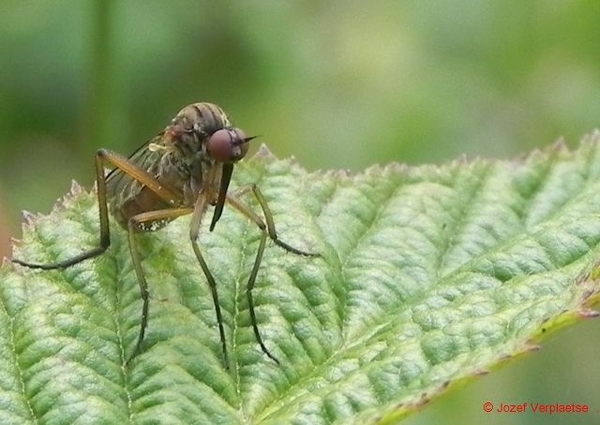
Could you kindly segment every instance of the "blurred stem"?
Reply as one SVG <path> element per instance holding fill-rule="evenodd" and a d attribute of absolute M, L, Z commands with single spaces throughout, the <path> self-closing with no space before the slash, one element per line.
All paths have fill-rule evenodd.
<path fill-rule="evenodd" d="M 115 53 L 113 31 L 113 19 L 116 3 L 112 0 L 95 0 L 93 4 L 91 32 L 91 55 L 89 63 L 89 89 L 84 119 L 83 140 L 87 142 L 81 146 L 86 147 L 91 146 L 95 149 L 105 145 L 107 140 L 111 140 L 113 128 L 111 124 L 114 110 L 111 106 L 115 105 L 116 83 Z"/>

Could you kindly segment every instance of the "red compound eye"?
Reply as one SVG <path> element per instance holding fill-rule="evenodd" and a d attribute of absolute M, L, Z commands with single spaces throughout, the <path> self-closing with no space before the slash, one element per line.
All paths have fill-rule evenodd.
<path fill-rule="evenodd" d="M 222 162 L 234 162 L 238 161 L 245 156 L 248 150 L 248 142 L 250 139 L 246 137 L 243 131 L 237 128 L 233 128 L 231 129 L 221 129 L 212 134 L 208 140 L 207 147 L 209 155 L 216 160 Z"/>

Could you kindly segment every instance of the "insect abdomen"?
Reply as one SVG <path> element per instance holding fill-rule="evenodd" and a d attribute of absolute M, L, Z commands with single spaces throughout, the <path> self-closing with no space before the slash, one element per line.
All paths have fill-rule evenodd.
<path fill-rule="evenodd" d="M 164 209 L 172 208 L 172 205 L 170 205 L 153 192 L 147 187 L 144 186 L 137 195 L 117 204 L 113 205 L 113 215 L 123 228 L 127 228 L 130 219 L 135 216 L 142 213 Z M 155 231 L 165 226 L 170 220 L 163 219 L 158 221 L 150 221 L 139 223 L 136 230 L 143 231 Z"/>

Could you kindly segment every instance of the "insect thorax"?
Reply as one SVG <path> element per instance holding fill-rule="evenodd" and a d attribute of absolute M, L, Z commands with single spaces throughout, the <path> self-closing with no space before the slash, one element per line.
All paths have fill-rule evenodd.
<path fill-rule="evenodd" d="M 147 187 L 133 180 L 112 194 L 111 213 L 123 227 L 127 227 L 129 219 L 141 213 L 176 207 L 192 207 L 201 191 L 206 190 L 213 191 L 219 184 L 222 166 L 207 154 L 206 140 L 217 130 L 231 126 L 225 114 L 218 106 L 207 103 L 198 103 L 187 106 L 180 111 L 165 130 L 139 151 L 140 164 L 136 163 L 135 156 L 131 158 L 132 162 L 153 176 L 158 182 L 181 195 L 181 199 L 175 204 L 167 202 Z M 169 220 L 151 221 L 139 226 L 139 230 L 148 231 L 157 230 L 167 224 Z"/>

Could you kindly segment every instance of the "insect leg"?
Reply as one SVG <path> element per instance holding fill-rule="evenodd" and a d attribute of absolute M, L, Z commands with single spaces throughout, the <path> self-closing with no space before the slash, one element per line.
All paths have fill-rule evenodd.
<path fill-rule="evenodd" d="M 175 203 L 182 197 L 179 194 L 163 186 L 153 177 L 150 174 L 131 163 L 125 158 L 118 154 L 107 150 L 102 149 L 97 151 L 95 158 L 95 169 L 97 188 L 100 228 L 100 241 L 98 246 L 69 259 L 57 262 L 43 264 L 26 262 L 18 259 L 13 259 L 12 262 L 29 268 L 48 270 L 66 268 L 79 263 L 87 259 L 95 257 L 105 252 L 110 245 L 110 232 L 107 203 L 108 199 L 106 181 L 107 177 L 104 171 L 104 163 L 110 164 L 141 183 L 147 186 L 160 197 L 167 202 L 171 203 Z"/>
<path fill-rule="evenodd" d="M 284 242 L 279 239 L 276 230 L 272 214 L 264 196 L 256 184 L 237 190 L 234 195 L 228 195 L 227 200 L 230 205 L 242 214 L 251 220 L 264 232 L 266 231 L 270 239 L 276 244 L 287 251 L 300 255 L 313 257 L 320 256 L 320 254 L 308 252 L 295 248 Z M 262 208 L 265 219 L 265 221 L 250 209 L 246 204 L 241 201 L 238 197 L 246 193 L 251 190 Z"/>
<path fill-rule="evenodd" d="M 229 365 L 226 340 L 223 323 L 223 319 L 219 301 L 216 282 L 205 261 L 201 253 L 198 243 L 198 238 L 201 221 L 207 207 L 207 201 L 205 196 L 202 193 L 198 198 L 195 204 L 191 222 L 189 235 L 193 250 L 207 280 L 212 296 L 217 319 L 225 367 L 229 370 Z"/>
<path fill-rule="evenodd" d="M 278 359 L 266 348 L 259 331 L 254 306 L 252 292 L 256 279 L 265 248 L 267 236 L 279 246 L 288 251 L 299 255 L 310 256 L 319 256 L 319 254 L 306 252 L 299 249 L 295 248 L 280 240 L 277 235 L 272 214 L 262 193 L 256 184 L 237 191 L 235 195 L 227 195 L 227 201 L 230 205 L 255 223 L 262 232 L 258 250 L 250 276 L 247 285 L 246 292 L 251 321 L 255 336 L 263 352 L 279 365 Z M 252 190 L 260 205 L 265 217 L 266 223 L 244 203 L 235 196 L 243 194 L 250 190 Z"/>
<path fill-rule="evenodd" d="M 107 200 L 106 179 L 104 172 L 103 165 L 104 157 L 98 152 L 95 157 L 95 167 L 100 225 L 100 242 L 98 246 L 69 259 L 57 262 L 42 264 L 26 262 L 18 259 L 13 259 L 12 262 L 29 268 L 41 269 L 46 270 L 67 268 L 87 259 L 95 257 L 103 253 L 110 245 L 110 232 L 108 216 Z"/>
<path fill-rule="evenodd" d="M 246 291 L 248 305 L 250 314 L 251 322 L 256 339 L 260 346 L 262 351 L 277 364 L 280 364 L 279 360 L 269 351 L 265 345 L 259 332 L 252 293 L 252 290 L 255 284 L 257 275 L 266 245 L 267 236 L 266 232 L 262 232 L 258 250 L 250 276 L 247 284 Z"/>
<path fill-rule="evenodd" d="M 142 311 L 139 335 L 134 350 L 131 356 L 126 360 L 127 365 L 140 351 L 148 321 L 149 303 L 149 295 L 148 284 L 143 271 L 135 233 L 140 230 L 141 224 L 157 222 L 164 220 L 172 220 L 180 216 L 188 214 L 192 212 L 191 208 L 174 208 L 141 213 L 130 218 L 128 222 L 128 239 L 132 262 L 138 282 L 142 299 Z"/>
<path fill-rule="evenodd" d="M 121 155 L 117 153 L 104 149 L 99 149 L 96 156 L 99 157 L 105 162 L 119 170 L 144 186 L 146 186 L 159 197 L 168 204 L 175 206 L 179 205 L 184 196 L 181 193 L 160 183 L 153 175 L 142 169 Z"/>

